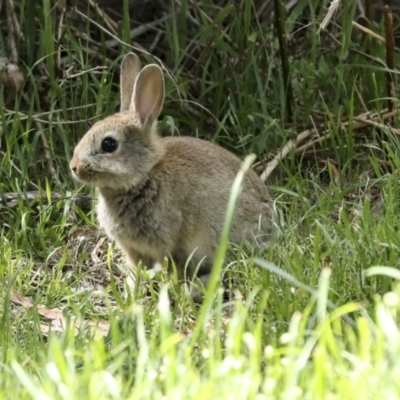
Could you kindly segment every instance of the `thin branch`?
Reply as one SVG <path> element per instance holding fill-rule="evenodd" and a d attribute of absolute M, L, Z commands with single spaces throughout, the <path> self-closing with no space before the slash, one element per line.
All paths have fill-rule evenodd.
<path fill-rule="evenodd" d="M 339 8 L 340 0 L 332 0 L 327 12 L 323 20 L 320 25 L 319 30 L 318 28 L 317 35 L 319 35 L 321 31 L 321 30 L 325 30 L 326 27 L 329 23 L 335 13 L 336 13 L 338 6 Z"/>
<path fill-rule="evenodd" d="M 68 75 L 67 73 L 66 78 L 66 79 L 70 79 L 85 75 L 86 74 L 91 73 L 95 73 L 102 74 L 104 70 L 106 70 L 109 68 L 106 66 L 97 66 L 87 70 L 85 70 L 75 74 Z M 98 72 L 99 71 L 101 72 Z"/>
<path fill-rule="evenodd" d="M 352 21 L 352 25 L 363 32 L 376 39 L 384 43 L 386 42 L 385 38 L 377 34 L 371 30 L 358 23 L 354 21 Z"/>
<path fill-rule="evenodd" d="M 288 155 L 292 149 L 296 147 L 298 143 L 304 140 L 311 135 L 316 132 L 313 128 L 308 130 L 304 131 L 297 135 L 295 139 L 290 140 L 274 158 L 273 160 L 268 163 L 265 169 L 261 175 L 260 178 L 263 182 L 267 179 L 275 168 L 276 168 L 280 161 Z"/>
<path fill-rule="evenodd" d="M 37 119 L 41 117 L 49 116 L 50 114 L 54 114 L 64 112 L 64 109 L 58 109 L 47 112 L 43 112 L 35 114 L 31 116 L 33 119 Z M 24 120 L 29 118 L 29 115 L 25 114 L 21 112 L 17 112 L 9 109 L 5 109 L 6 113 L 5 115 L 18 115 L 20 118 L 20 120 Z M 97 105 L 97 103 L 90 103 L 90 104 L 79 106 L 70 107 L 65 109 L 65 111 L 74 111 L 91 107 Z M 41 121 L 39 122 L 45 122 L 47 123 L 48 121 L 39 120 Z"/>
<path fill-rule="evenodd" d="M 47 193 L 44 191 L 38 191 L 31 191 L 18 193 L 12 192 L 4 193 L 0 194 L 0 208 L 4 207 L 11 208 L 15 208 L 18 204 L 18 199 L 22 198 L 23 200 L 30 201 L 36 201 L 43 200 L 47 201 Z M 87 194 L 80 194 L 68 195 L 64 193 L 58 192 L 51 192 L 51 202 L 53 203 L 62 200 L 71 200 L 80 208 L 84 211 L 89 211 L 91 208 L 92 197 Z"/>
<path fill-rule="evenodd" d="M 291 139 L 282 149 L 266 166 L 260 177 L 262 181 L 266 180 L 277 166 L 281 160 L 283 160 L 292 150 L 296 148 L 297 144 L 313 134 L 317 133 L 316 129 L 308 129 L 297 135 L 295 139 Z M 360 130 L 368 126 L 373 126 L 380 129 L 388 129 L 397 134 L 400 134 L 399 131 L 377 122 L 378 121 L 384 121 L 393 118 L 398 112 L 398 110 L 394 110 L 381 115 L 375 112 L 364 113 L 353 118 L 355 120 L 360 122 L 352 127 L 353 131 Z M 295 150 L 295 154 L 297 155 L 312 147 L 325 141 L 331 137 L 329 132 L 315 140 L 305 144 Z M 344 131 L 349 125 L 351 121 L 347 121 L 341 123 L 341 131 Z M 327 132 L 327 128 L 325 128 L 323 132 Z"/>
<path fill-rule="evenodd" d="M 316 145 L 319 145 L 324 142 L 330 139 L 331 135 L 329 134 L 327 134 L 320 137 L 315 140 L 305 144 L 297 148 L 295 152 L 296 155 L 300 154 L 313 147 Z"/>
<path fill-rule="evenodd" d="M 363 118 L 358 117 L 354 117 L 354 120 L 370 126 L 374 127 L 378 129 L 384 130 L 388 130 L 397 135 L 400 135 L 400 129 L 395 129 L 389 126 L 379 123 L 375 121 Z"/>

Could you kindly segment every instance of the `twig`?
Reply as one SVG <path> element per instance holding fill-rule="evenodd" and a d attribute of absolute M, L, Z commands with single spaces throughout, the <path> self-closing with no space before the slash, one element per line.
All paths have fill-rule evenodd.
<path fill-rule="evenodd" d="M 60 125 L 73 125 L 83 123 L 87 123 L 96 120 L 97 118 L 98 120 L 101 115 L 97 115 L 92 117 L 84 119 L 77 120 L 61 121 L 57 121 L 56 123 Z M 32 116 L 32 119 L 36 122 L 42 123 L 45 124 L 53 124 L 56 122 L 54 121 L 45 120 Z M 25 116 L 19 120 L 25 120 L 29 118 L 28 116 L 24 115 Z M 0 125 L 1 127 L 1 123 L 0 121 Z"/>
<path fill-rule="evenodd" d="M 292 149 L 296 147 L 297 144 L 316 132 L 313 128 L 308 130 L 304 131 L 297 135 L 295 139 L 290 140 L 274 158 L 273 160 L 268 163 L 265 169 L 261 175 L 260 178 L 263 182 L 267 179 L 282 159 L 286 157 Z"/>
<path fill-rule="evenodd" d="M 13 192 L 5 193 L 0 194 L 0 207 L 15 208 L 18 204 L 18 199 L 23 198 L 21 199 L 32 201 L 39 201 L 39 199 L 47 200 L 47 195 L 45 191 L 38 191 L 32 191 L 17 193 Z M 91 206 L 92 197 L 87 194 L 81 194 L 67 195 L 66 193 L 56 192 L 51 192 L 51 203 L 56 202 L 62 200 L 72 200 L 79 207 L 84 211 L 90 210 Z M 37 189 L 39 188 L 35 185 Z"/>
<path fill-rule="evenodd" d="M 100 70 L 101 72 L 97 72 L 101 74 L 103 73 L 102 71 L 106 70 L 109 68 L 106 66 L 97 66 L 90 69 L 74 74 L 68 75 L 67 73 L 66 78 L 66 79 L 70 79 L 78 77 L 89 73 L 93 73 Z"/>
<path fill-rule="evenodd" d="M 297 148 L 295 152 L 296 155 L 300 154 L 313 147 L 318 144 L 320 144 L 328 140 L 332 136 L 329 134 L 327 134 L 320 137 L 315 140 L 305 144 Z"/>
<path fill-rule="evenodd" d="M 336 11 L 339 6 L 340 2 L 340 0 L 332 0 L 327 12 L 323 20 L 320 25 L 319 30 L 318 28 L 317 35 L 319 35 L 321 31 L 321 30 L 325 30 L 326 27 L 329 23 Z"/>
<path fill-rule="evenodd" d="M 93 121 L 99 118 L 99 115 L 96 115 L 96 116 L 85 119 L 78 120 L 64 121 L 57 121 L 57 124 L 62 125 L 73 125 L 81 123 L 85 123 Z M 36 122 L 47 124 L 51 124 L 55 122 L 53 121 L 45 120 L 32 116 L 32 119 Z M 22 115 L 24 116 L 19 120 L 25 120 L 29 118 L 30 117 L 26 115 Z M 0 121 L 0 126 L 2 126 L 1 123 Z M 18 113 L 21 114 L 23 113 Z"/>
<path fill-rule="evenodd" d="M 323 128 L 325 124 L 325 120 L 324 122 L 318 122 L 312 121 L 314 122 L 286 122 L 282 125 L 284 125 L 284 129 L 294 129 L 295 131 L 299 130 L 303 130 L 312 129 L 316 127 L 321 128 Z"/>
<path fill-rule="evenodd" d="M 394 100 L 395 96 L 395 91 L 393 78 L 392 73 L 394 69 L 394 43 L 393 24 L 392 13 L 388 5 L 385 5 L 384 8 L 385 28 L 386 40 L 386 58 L 387 66 L 388 70 L 386 76 L 387 87 L 388 105 L 389 110 L 393 110 L 395 106 Z"/>
<path fill-rule="evenodd" d="M 51 114 L 59 113 L 64 112 L 64 109 L 59 109 L 51 111 L 34 114 L 32 116 L 32 118 L 37 119 L 41 117 L 48 116 Z M 4 115 L 18 115 L 20 118 L 20 120 L 24 120 L 29 118 L 29 115 L 27 115 L 21 112 L 14 111 L 9 109 L 5 109 L 6 113 L 9 113 Z M 97 103 L 90 103 L 90 104 L 79 106 L 70 107 L 65 109 L 65 111 L 73 111 L 88 108 L 97 105 Z M 47 123 L 49 121 L 38 120 L 41 122 L 45 122 Z"/>
<path fill-rule="evenodd" d="M 383 121 L 392 119 L 393 117 L 397 115 L 398 111 L 399 110 L 394 110 L 389 112 L 385 112 L 387 110 L 383 110 L 386 114 L 380 115 L 376 113 L 371 113 L 369 116 L 364 114 L 354 117 L 354 119 L 359 119 L 361 118 L 366 120 L 367 121 Z M 353 127 L 353 130 L 359 130 L 369 125 L 364 121 L 359 124 L 358 124 Z"/>
<path fill-rule="evenodd" d="M 383 121 L 392 119 L 397 113 L 397 109 L 393 111 L 379 116 L 375 113 L 370 112 L 362 114 L 352 119 L 360 122 L 352 127 L 353 131 L 358 131 L 368 126 L 372 126 L 376 127 L 380 129 L 390 129 L 393 131 L 393 128 L 387 126 L 382 124 L 378 124 L 374 121 L 379 120 Z M 308 149 L 329 139 L 331 134 L 327 134 L 322 136 L 315 140 L 297 148 L 295 153 L 296 155 Z M 348 121 L 343 124 L 342 129 L 348 126 L 349 122 Z M 397 131 L 394 131 L 397 135 Z"/>
<path fill-rule="evenodd" d="M 294 139 L 290 140 L 282 149 L 267 165 L 260 177 L 262 181 L 266 180 L 277 166 L 281 160 L 289 154 L 291 150 L 295 148 L 297 144 L 313 134 L 316 133 L 316 129 L 310 129 L 302 132 Z M 397 134 L 400 134 L 399 131 L 376 122 L 378 120 L 382 121 L 392 119 L 398 112 L 398 110 L 394 110 L 381 115 L 375 112 L 364 113 L 352 119 L 360 122 L 352 127 L 353 131 L 360 130 L 368 126 L 378 127 L 380 129 L 390 129 Z M 297 155 L 312 147 L 325 141 L 330 138 L 330 134 L 327 133 L 311 142 L 305 144 L 295 150 L 295 154 Z M 350 125 L 350 120 L 342 123 L 340 130 L 343 131 Z M 328 131 L 325 128 L 324 132 Z"/>
<path fill-rule="evenodd" d="M 363 118 L 358 117 L 354 117 L 354 121 L 355 120 L 362 123 L 366 125 L 372 126 L 379 129 L 385 130 L 389 130 L 392 132 L 397 135 L 400 135 L 400 131 L 399 129 L 395 129 L 389 126 L 379 123 L 375 121 Z"/>
<path fill-rule="evenodd" d="M 371 30 L 358 23 L 354 21 L 352 21 L 352 25 L 363 32 L 376 39 L 384 43 L 386 42 L 385 38 L 377 34 Z"/>

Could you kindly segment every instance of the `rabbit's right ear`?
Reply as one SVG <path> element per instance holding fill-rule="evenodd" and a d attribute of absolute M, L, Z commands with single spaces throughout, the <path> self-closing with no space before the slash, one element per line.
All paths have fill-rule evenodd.
<path fill-rule="evenodd" d="M 141 63 L 139 58 L 136 54 L 132 53 L 128 53 L 123 59 L 121 66 L 120 81 L 121 100 L 120 109 L 121 112 L 130 110 L 130 105 L 132 98 L 133 91 L 136 79 L 140 72 L 141 68 Z"/>
<path fill-rule="evenodd" d="M 165 90 L 163 73 L 160 67 L 155 64 L 151 64 L 144 67 L 139 74 L 135 83 L 130 109 L 140 120 L 142 124 L 149 123 L 153 123 L 157 118 L 161 111 L 163 105 Z"/>

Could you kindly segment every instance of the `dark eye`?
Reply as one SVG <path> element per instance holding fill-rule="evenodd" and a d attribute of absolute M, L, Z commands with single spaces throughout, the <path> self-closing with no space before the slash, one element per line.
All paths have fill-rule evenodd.
<path fill-rule="evenodd" d="M 118 147 L 118 143 L 114 138 L 110 137 L 105 137 L 107 138 L 104 138 L 101 144 L 101 147 L 104 152 L 110 153 L 114 152 L 117 148 Z"/>

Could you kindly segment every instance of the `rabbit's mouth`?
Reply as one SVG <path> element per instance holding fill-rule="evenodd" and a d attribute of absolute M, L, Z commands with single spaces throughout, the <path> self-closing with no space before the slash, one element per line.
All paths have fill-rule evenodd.
<path fill-rule="evenodd" d="M 100 173 L 97 171 L 89 170 L 91 171 L 86 170 L 84 171 L 72 171 L 73 177 L 78 181 L 89 186 L 93 186 L 99 189 L 103 189 L 110 188 L 108 189 L 118 190 L 122 189 L 125 190 L 129 189 L 132 185 L 130 184 L 129 179 L 115 179 L 114 174 L 104 173 Z"/>
<path fill-rule="evenodd" d="M 89 185 L 95 185 L 96 187 L 96 177 L 93 171 L 83 170 L 76 170 L 72 169 L 72 174 L 74 178 L 76 180 Z"/>

